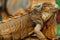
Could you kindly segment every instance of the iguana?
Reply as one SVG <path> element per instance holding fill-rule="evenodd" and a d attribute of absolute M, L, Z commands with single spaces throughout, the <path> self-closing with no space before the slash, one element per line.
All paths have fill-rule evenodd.
<path fill-rule="evenodd" d="M 54 32 L 55 30 L 53 31 L 54 33 L 52 36 L 51 33 L 49 33 L 49 35 L 46 35 L 47 33 L 51 31 L 48 30 L 49 29 L 49 27 L 51 28 L 50 26 L 48 26 L 48 29 L 45 27 L 46 24 L 48 24 L 48 22 L 51 22 L 51 21 L 49 21 L 52 16 L 52 18 L 55 18 L 51 20 L 55 20 L 56 19 L 55 14 L 57 10 L 56 9 L 55 5 L 52 4 L 51 3 L 42 3 L 42 4 L 37 4 L 36 6 L 35 5 L 32 11 L 28 12 L 29 13 L 21 16 L 15 16 L 15 17 L 10 18 L 6 22 L 0 22 L 0 38 L 1 40 L 22 40 L 24 38 L 32 34 L 33 32 L 36 33 L 38 38 L 42 40 L 45 40 L 46 38 L 49 38 L 52 39 L 51 36 L 54 38 L 56 34 L 56 32 Z M 53 21 L 54 25 L 56 24 Z M 51 23 L 49 23 L 50 25 Z M 48 32 L 46 32 L 46 31 L 48 31 Z M 48 8 L 46 9 L 46 8 Z M 33 25 L 33 24 L 35 24 Z M 45 30 L 47 30 L 45 31 Z M 45 33 L 46 32 L 46 34 Z M 54 27 L 54 26 L 53 27 Z M 56 28 L 56 27 L 55 27 Z M 53 28 L 52 28 L 53 29 Z M 51 36 L 50 36 L 51 35 Z M 54 36 L 53 36 L 54 35 Z"/>

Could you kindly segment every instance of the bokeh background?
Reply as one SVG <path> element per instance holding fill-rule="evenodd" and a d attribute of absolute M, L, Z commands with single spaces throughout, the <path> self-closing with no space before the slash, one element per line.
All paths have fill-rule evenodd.
<path fill-rule="evenodd" d="M 58 24 L 57 27 L 58 25 L 57 30 L 58 28 L 57 32 L 57 36 L 60 36 L 60 0 L 55 0 L 57 5 L 58 5 L 59 9 L 57 17 L 57 22 Z"/>

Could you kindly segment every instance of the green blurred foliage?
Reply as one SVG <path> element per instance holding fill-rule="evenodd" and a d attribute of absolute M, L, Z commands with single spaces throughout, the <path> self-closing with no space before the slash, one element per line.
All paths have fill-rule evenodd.
<path fill-rule="evenodd" d="M 58 24 L 57 31 L 57 36 L 60 36 L 60 24 Z"/>
<path fill-rule="evenodd" d="M 58 24 L 57 31 L 57 36 L 60 36 L 60 24 Z M 60 0 L 56 0 L 56 3 L 58 6 L 60 10 Z"/>
<path fill-rule="evenodd" d="M 60 8 L 60 0 L 56 0 L 56 3 L 58 4 L 59 10 Z"/>

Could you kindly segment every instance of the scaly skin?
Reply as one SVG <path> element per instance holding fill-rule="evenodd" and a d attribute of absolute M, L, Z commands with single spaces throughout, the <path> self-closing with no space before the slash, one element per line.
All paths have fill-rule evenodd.
<path fill-rule="evenodd" d="M 16 17 L 10 18 L 6 22 L 2 22 L 0 23 L 0 38 L 1 40 L 18 40 L 18 39 L 22 39 L 28 36 L 34 32 L 37 34 L 37 37 L 42 40 L 46 38 L 45 36 L 47 36 L 47 38 L 50 38 L 49 34 L 48 36 L 45 34 L 42 33 L 44 31 L 44 33 L 45 33 L 45 30 L 42 30 L 42 28 L 45 28 L 45 27 L 43 27 L 44 26 L 44 22 L 47 24 L 47 22 L 46 22 L 47 20 L 50 19 L 51 16 L 54 15 L 55 13 L 53 13 L 53 12 L 56 12 L 55 7 L 54 6 L 51 6 L 49 8 L 52 7 L 51 9 L 54 7 L 53 12 L 49 9 L 49 10 L 47 10 L 47 11 L 49 15 L 48 15 L 47 14 L 45 15 L 45 13 L 42 12 L 46 12 L 44 9 L 42 9 L 45 4 L 44 5 L 42 4 L 42 5 L 40 4 L 35 7 L 34 8 L 31 12 L 29 12 L 30 13 L 22 16 L 15 16 Z M 34 27 L 34 30 L 32 24 L 34 22 L 36 24 L 36 27 Z M 44 15 L 46 16 L 46 18 L 44 17 Z M 50 5 L 49 3 L 46 3 Z M 51 15 L 49 14 L 52 13 Z M 48 31 L 50 32 L 49 30 Z M 48 16 L 50 16 L 48 17 Z M 54 16 L 56 18 L 56 17 Z M 46 19 L 46 18 L 48 18 Z M 55 27 L 55 28 L 57 28 Z M 42 5 L 43 5 L 43 6 Z M 45 19 L 44 18 L 45 18 Z M 51 22 L 51 21 L 50 21 Z M 54 24 L 55 25 L 55 24 Z M 37 29 L 38 29 L 38 30 Z M 36 31 L 37 30 L 37 31 Z M 42 31 L 41 30 L 42 30 Z"/>

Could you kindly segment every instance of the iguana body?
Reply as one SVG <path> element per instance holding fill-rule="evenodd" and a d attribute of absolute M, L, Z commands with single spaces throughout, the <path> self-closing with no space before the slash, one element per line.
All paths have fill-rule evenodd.
<path fill-rule="evenodd" d="M 45 30 L 43 30 L 45 27 L 43 27 L 44 26 L 44 22 L 46 22 L 47 20 L 50 19 L 51 16 L 54 15 L 53 12 L 56 12 L 55 7 L 53 6 L 52 7 L 54 7 L 53 12 L 51 10 L 48 10 L 48 11 L 51 11 L 51 13 L 48 12 L 47 14 L 45 15 L 45 13 L 43 13 L 45 10 L 42 10 L 43 7 L 44 5 L 43 4 L 42 5 L 40 4 L 35 7 L 31 12 L 28 12 L 29 14 L 23 15 L 23 16 L 16 16 L 16 17 L 14 17 L 9 20 L 6 21 L 6 22 L 2 22 L 0 23 L 0 35 L 1 37 L 0 38 L 1 38 L 1 40 L 18 40 L 18 39 L 22 39 L 33 33 L 34 31 L 36 34 L 38 34 L 37 36 L 40 38 L 41 36 L 38 36 L 42 34 L 38 34 L 38 32 L 39 32 L 43 34 L 42 32 L 44 31 L 45 32 Z M 41 28 L 38 27 L 39 28 L 39 30 L 37 30 L 36 26 L 35 28 L 33 28 L 32 24 L 34 22 L 35 24 L 40 24 Z M 47 38 L 50 38 L 50 36 L 48 36 L 44 33 L 45 36 L 47 36 Z M 48 17 L 49 15 L 50 17 Z M 43 31 L 41 32 L 41 30 Z M 46 16 L 46 15 L 48 15 Z M 45 18 L 45 17 L 47 17 Z M 34 30 L 34 29 L 36 29 Z M 37 32 L 37 31 L 39 31 Z M 50 5 L 50 4 L 49 5 Z M 45 17 L 44 16 L 45 16 Z M 55 16 L 54 16 L 55 17 Z M 45 18 L 45 19 L 44 18 Z M 47 18 L 47 19 L 46 19 Z M 54 24 L 55 25 L 55 24 Z M 55 27 L 56 28 L 56 27 Z M 37 30 L 37 31 L 36 30 Z M 48 31 L 49 31 L 49 30 Z"/>

